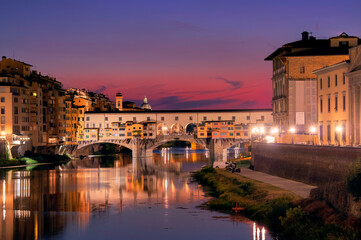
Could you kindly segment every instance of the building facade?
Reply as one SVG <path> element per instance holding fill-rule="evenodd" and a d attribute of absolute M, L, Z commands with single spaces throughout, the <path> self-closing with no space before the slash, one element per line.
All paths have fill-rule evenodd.
<path fill-rule="evenodd" d="M 97 128 L 99 133 L 110 127 L 113 131 L 112 136 L 116 139 L 131 139 L 135 137 L 153 139 L 160 135 L 177 134 L 196 134 L 200 138 L 250 138 L 248 131 L 249 126 L 261 124 L 271 125 L 273 121 L 271 113 L 271 109 L 256 109 L 252 110 L 202 110 L 158 111 L 143 111 L 104 112 L 85 112 L 85 131 L 90 132 Z M 89 134 L 85 141 L 92 139 Z M 99 136 L 99 140 L 102 140 L 103 138 Z M 222 123 L 227 123 L 223 127 Z M 123 131 L 121 135 L 120 131 Z"/>
<path fill-rule="evenodd" d="M 318 100 L 318 128 L 319 144 L 324 145 L 335 145 L 342 146 L 350 144 L 350 121 L 349 116 L 350 112 L 349 97 L 349 80 L 346 74 L 348 72 L 350 61 L 345 61 L 314 71 L 317 76 Z"/>
<path fill-rule="evenodd" d="M 361 146 L 361 46 L 359 46 L 354 48 L 350 49 L 350 63 L 349 69 L 346 75 L 349 81 L 349 105 L 350 112 L 349 110 L 350 128 L 350 144 L 354 146 Z"/>
<path fill-rule="evenodd" d="M 2 135 L 6 135 L 10 141 L 19 137 L 26 137 L 31 139 L 34 146 L 42 146 L 54 144 L 58 144 L 64 138 L 65 134 L 64 115 L 65 117 L 64 100 L 64 91 L 60 82 L 56 81 L 56 79 L 48 76 L 44 76 L 32 70 L 30 64 L 7 58 L 4 56 L 0 62 L 0 87 L 1 129 Z"/>
<path fill-rule="evenodd" d="M 350 47 L 356 46 L 361 43 L 358 37 L 351 37 L 344 33 L 336 37 L 328 39 L 317 39 L 313 36 L 309 36 L 308 32 L 302 32 L 302 40 L 285 44 L 270 55 L 265 60 L 273 62 L 273 74 L 272 78 L 273 92 L 272 104 L 273 112 L 274 124 L 279 127 L 282 133 L 287 133 L 291 127 L 297 129 L 297 133 L 308 133 L 310 127 L 317 125 L 317 81 L 316 76 L 312 71 L 347 60 L 349 59 L 348 52 Z"/>

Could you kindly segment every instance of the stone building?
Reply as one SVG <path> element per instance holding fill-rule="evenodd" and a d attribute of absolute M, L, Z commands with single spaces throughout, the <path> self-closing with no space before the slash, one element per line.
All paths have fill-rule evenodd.
<path fill-rule="evenodd" d="M 307 32 L 303 32 L 301 40 L 285 44 L 264 59 L 273 62 L 273 75 L 272 79 L 273 91 L 273 97 L 272 99 L 274 124 L 278 126 L 282 133 L 287 133 L 291 127 L 297 128 L 297 133 L 308 133 L 310 127 L 317 125 L 317 83 L 316 76 L 312 71 L 338 63 L 349 59 L 348 52 L 349 48 L 359 45 L 361 40 L 357 37 L 351 37 L 344 33 L 338 36 L 327 39 L 316 39 Z"/>
<path fill-rule="evenodd" d="M 349 99 L 349 80 L 346 75 L 351 61 L 348 60 L 338 63 L 316 70 L 313 73 L 317 75 L 318 103 L 318 129 L 319 143 L 323 145 L 350 145 L 350 121 L 349 116 L 350 112 Z"/>
<path fill-rule="evenodd" d="M 31 69 L 31 65 L 23 62 L 4 57 L 0 60 L 0 94 L 1 122 L 0 129 L 3 135 L 6 135 L 10 141 L 15 139 L 20 136 L 30 138 L 34 146 L 42 146 L 59 143 L 65 135 L 65 126 L 62 121 L 65 115 L 64 102 L 64 91 L 61 83 L 54 78 L 48 76 L 44 76 Z"/>
<path fill-rule="evenodd" d="M 349 105 L 348 105 L 350 109 L 349 113 L 350 123 L 350 144 L 356 146 L 361 146 L 361 46 L 359 46 L 354 48 L 350 49 L 350 63 L 349 69 L 346 75 L 349 81 Z"/>

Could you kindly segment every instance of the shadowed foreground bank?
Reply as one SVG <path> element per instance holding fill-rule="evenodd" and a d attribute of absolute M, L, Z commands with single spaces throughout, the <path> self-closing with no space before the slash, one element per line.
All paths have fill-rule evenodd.
<path fill-rule="evenodd" d="M 204 168 L 193 175 L 203 186 L 209 187 L 209 193 L 216 198 L 209 201 L 205 206 L 211 209 L 222 211 L 231 212 L 233 207 L 244 207 L 244 215 L 249 218 L 265 224 L 269 227 L 271 231 L 282 237 L 289 239 L 360 239 L 359 225 L 358 221 L 346 218 L 324 203 L 317 201 L 313 201 L 306 199 L 301 199 L 292 193 L 262 182 L 250 179 L 220 169 Z"/>

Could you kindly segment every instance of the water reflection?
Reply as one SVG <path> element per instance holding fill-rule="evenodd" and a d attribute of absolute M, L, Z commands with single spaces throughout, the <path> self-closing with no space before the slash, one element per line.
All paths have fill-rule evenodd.
<path fill-rule="evenodd" d="M 197 184 L 191 182 L 189 172 L 208 162 L 205 152 L 188 152 L 188 157 L 181 153 L 170 151 L 163 153 L 155 153 L 152 162 L 140 160 L 135 164 L 130 154 L 120 154 L 115 156 L 91 158 L 72 161 L 64 165 L 47 169 L 27 171 L 12 171 L 2 172 L 0 176 L 1 180 L 0 191 L 2 195 L 2 203 L 0 235 L 1 239 L 35 239 L 48 238 L 52 236 L 71 238 L 80 230 L 84 234 L 91 232 L 95 216 L 99 216 L 102 220 L 110 218 L 111 214 L 130 214 L 130 218 L 142 216 L 148 216 L 143 212 L 152 211 L 151 219 L 161 211 L 165 222 L 171 222 L 172 216 L 177 216 L 175 209 L 180 206 L 186 206 L 185 209 L 193 208 L 206 200 L 202 190 Z M 191 221 L 187 217 L 193 217 L 194 213 L 177 218 L 180 223 Z M 137 223 L 142 220 L 137 219 Z"/>

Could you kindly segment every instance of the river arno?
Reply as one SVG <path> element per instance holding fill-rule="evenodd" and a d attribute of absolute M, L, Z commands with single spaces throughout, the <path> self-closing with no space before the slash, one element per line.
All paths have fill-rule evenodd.
<path fill-rule="evenodd" d="M 133 161 L 130 153 L 119 154 L 114 156 L 90 158 L 81 160 L 75 160 L 59 167 L 38 167 L 31 170 L 8 170 L 0 172 L 1 211 L 0 215 L 1 219 L 0 238 L 5 239 L 180 239 L 245 239 L 254 240 L 272 239 L 263 228 L 250 221 L 239 216 L 234 217 L 224 214 L 201 209 L 197 207 L 208 200 L 198 183 L 192 182 L 189 172 L 198 169 L 209 161 L 206 153 L 186 151 L 179 151 L 155 153 L 152 160 L 145 163 L 141 160 Z"/>

